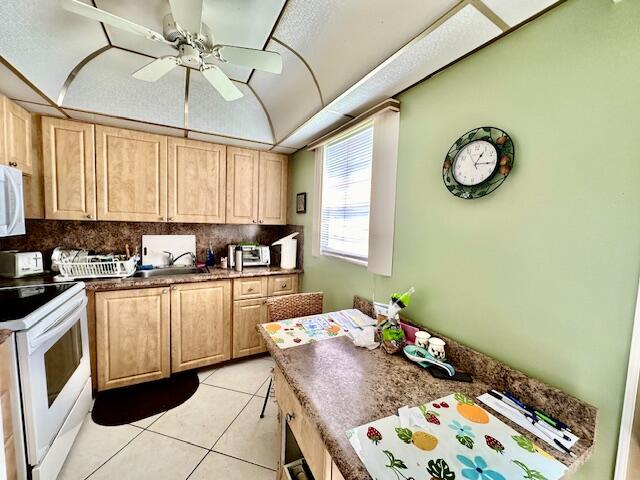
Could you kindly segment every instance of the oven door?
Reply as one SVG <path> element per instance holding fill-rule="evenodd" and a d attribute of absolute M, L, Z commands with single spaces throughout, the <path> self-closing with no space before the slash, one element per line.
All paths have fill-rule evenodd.
<path fill-rule="evenodd" d="M 41 462 L 87 383 L 90 373 L 86 307 L 87 301 L 86 294 L 82 291 L 28 330 L 16 333 L 19 365 L 27 443 L 28 463 L 33 466 Z"/>

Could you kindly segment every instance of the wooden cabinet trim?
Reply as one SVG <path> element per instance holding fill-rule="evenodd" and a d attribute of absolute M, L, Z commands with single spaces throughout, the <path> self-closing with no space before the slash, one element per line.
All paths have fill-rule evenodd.
<path fill-rule="evenodd" d="M 180 284 L 171 286 L 171 371 L 176 372 L 214 364 L 227 360 L 231 358 L 231 280 L 219 280 L 217 281 Z M 191 309 L 194 317 L 186 319 L 182 317 L 184 299 L 185 308 Z M 216 291 L 220 294 L 218 299 L 205 298 L 207 291 L 211 293 Z M 204 296 L 188 299 L 185 295 L 201 292 Z M 198 355 L 191 358 L 185 358 L 185 354 Z M 217 305 L 213 302 L 219 301 Z"/>
<path fill-rule="evenodd" d="M 168 175 L 167 188 L 168 202 L 167 209 L 168 221 L 179 222 L 206 223 L 225 223 L 226 215 L 226 205 L 227 165 L 226 158 L 227 146 L 193 140 L 168 137 Z M 189 166 L 192 172 L 182 172 L 185 177 L 181 177 L 180 166 L 181 153 L 187 155 L 192 152 L 194 156 L 201 152 L 218 154 L 217 165 L 213 168 L 213 172 L 208 170 L 210 166 L 206 164 L 207 158 L 194 158 Z M 188 201 L 201 211 L 189 211 L 189 206 L 179 204 L 184 190 L 187 194 Z M 205 160 L 205 165 L 196 165 L 192 163 Z M 182 184 L 181 179 L 186 177 L 188 181 Z M 213 200 L 214 206 L 209 205 Z"/>
<path fill-rule="evenodd" d="M 168 137 L 149 133 L 97 125 L 95 130 L 96 140 L 96 180 L 98 220 L 165 222 L 167 217 L 167 141 Z M 127 151 L 126 160 L 121 163 L 132 166 L 129 168 L 140 170 L 129 175 L 125 171 L 118 172 L 123 178 L 119 180 L 124 186 L 118 192 L 118 186 L 109 186 L 110 179 L 115 175 L 116 167 L 108 165 L 111 153 L 108 145 L 110 136 L 132 142 Z M 131 160 L 136 160 L 136 156 L 145 152 L 140 152 L 139 147 L 150 143 L 154 145 L 154 158 L 146 161 L 151 162 L 156 171 L 155 178 L 149 179 L 144 176 L 145 165 L 136 165 Z M 122 203 L 126 204 L 130 211 L 110 211 L 110 198 L 111 194 L 120 196 Z M 141 212 L 143 202 L 149 203 L 145 196 L 151 196 L 156 211 L 148 212 Z M 145 191 L 145 187 L 150 187 L 150 193 Z M 144 158 L 138 161 L 145 162 Z"/>
<path fill-rule="evenodd" d="M 246 299 L 266 297 L 268 293 L 268 277 L 252 277 L 248 278 L 234 279 L 233 286 L 233 294 L 234 300 L 241 300 Z"/>
<path fill-rule="evenodd" d="M 169 377 L 170 373 L 170 304 L 169 287 L 119 290 L 95 293 L 96 315 L 96 347 L 97 355 L 98 391 Z M 149 318 L 145 325 L 139 315 L 134 312 L 124 315 L 120 325 L 116 328 L 119 338 L 128 339 L 135 343 L 136 339 L 152 342 L 156 339 L 157 358 L 144 358 L 149 352 L 144 350 L 144 345 L 131 344 L 129 349 L 111 338 L 110 300 L 120 300 L 144 298 L 146 297 L 159 299 L 158 310 L 158 318 Z M 129 371 L 128 375 L 115 376 L 114 370 Z M 125 349 L 119 352 L 111 353 L 117 348 Z M 147 332 L 143 331 L 145 327 L 152 327 Z M 141 309 L 149 314 L 150 309 Z M 113 366 L 114 358 L 117 363 Z M 124 331 L 125 327 L 130 331 Z"/>
<path fill-rule="evenodd" d="M 256 329 L 256 325 L 268 322 L 268 312 L 265 298 L 258 299 L 240 300 L 233 302 L 233 358 L 238 358 L 265 352 L 266 347 L 259 333 Z"/>
<path fill-rule="evenodd" d="M 273 296 L 286 295 L 298 293 L 298 274 L 291 274 L 289 275 L 280 275 L 268 277 L 269 278 L 268 289 L 268 295 Z"/>
<path fill-rule="evenodd" d="M 95 131 L 93 125 L 43 116 L 42 121 L 44 186 L 45 190 L 45 215 L 47 219 L 82 220 L 96 220 L 95 155 Z M 68 194 L 79 196 L 69 200 L 69 205 L 62 205 L 62 197 Z M 63 138 L 71 134 L 75 134 L 76 138 Z M 75 177 L 70 175 L 75 172 Z"/>
<path fill-rule="evenodd" d="M 227 205 L 226 224 L 250 224 L 258 222 L 259 182 L 259 152 L 254 150 L 232 147 L 227 147 Z"/>
<path fill-rule="evenodd" d="M 32 165 L 33 159 L 31 143 L 32 139 L 31 126 L 31 115 L 28 111 L 17 104 L 5 98 L 4 103 L 4 120 L 5 144 L 4 149 L 5 163 L 20 170 L 26 175 L 32 174 Z"/>
<path fill-rule="evenodd" d="M 258 222 L 262 224 L 275 225 L 286 225 L 287 211 L 288 185 L 287 186 L 288 170 L 288 158 L 286 155 L 269 152 L 260 152 L 259 181 L 259 209 Z"/>

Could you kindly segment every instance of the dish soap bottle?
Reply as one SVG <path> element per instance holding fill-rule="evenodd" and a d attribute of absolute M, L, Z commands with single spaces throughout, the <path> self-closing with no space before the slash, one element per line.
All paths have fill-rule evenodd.
<path fill-rule="evenodd" d="M 212 247 L 211 242 L 209 242 L 209 245 L 206 254 L 206 265 L 209 267 L 213 267 L 215 264 L 215 256 Z"/>

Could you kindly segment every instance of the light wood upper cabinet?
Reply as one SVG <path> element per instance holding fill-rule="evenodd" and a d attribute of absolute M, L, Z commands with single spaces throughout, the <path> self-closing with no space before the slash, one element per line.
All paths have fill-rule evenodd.
<path fill-rule="evenodd" d="M 258 223 L 265 224 L 286 224 L 287 210 L 287 197 L 288 157 L 285 155 L 267 152 L 260 152 L 259 191 L 259 208 Z"/>
<path fill-rule="evenodd" d="M 237 358 L 264 352 L 266 351 L 266 347 L 255 326 L 268 322 L 268 312 L 265 298 L 260 299 L 242 300 L 234 301 L 233 314 L 233 358 Z"/>
<path fill-rule="evenodd" d="M 5 164 L 19 169 L 25 174 L 31 175 L 33 162 L 32 151 L 31 114 L 26 110 L 3 96 L 0 100 L 3 119 L 0 134 L 3 140 L 0 149 L 0 157 Z"/>
<path fill-rule="evenodd" d="M 168 138 L 168 220 L 175 222 L 208 223 L 224 223 L 226 211 L 226 146 L 192 140 L 175 138 Z"/>
<path fill-rule="evenodd" d="M 45 193 L 45 214 L 47 219 L 84 220 L 96 220 L 96 212 L 94 130 L 93 124 L 79 123 L 45 116 L 42 120 L 43 152 L 43 162 Z"/>
<path fill-rule="evenodd" d="M 96 315 L 96 341 L 98 384 L 99 391 L 168 377 L 170 373 L 170 302 L 169 287 L 165 288 L 155 288 L 99 292 L 95 293 Z"/>
<path fill-rule="evenodd" d="M 258 215 L 259 162 L 259 152 L 252 150 L 234 147 L 227 147 L 227 208 L 226 223 L 237 224 L 246 224 L 257 223 Z"/>
<path fill-rule="evenodd" d="M 167 137 L 148 133 L 101 126 L 96 126 L 96 171 L 98 220 L 136 221 L 166 221 L 167 215 Z"/>
<path fill-rule="evenodd" d="M 202 367 L 227 360 L 231 358 L 231 282 L 227 280 L 175 285 L 171 287 L 171 348 L 172 352 L 171 369 L 173 373 L 198 367 Z"/>
<path fill-rule="evenodd" d="M 32 175 L 23 175 L 24 204 L 25 208 L 25 218 L 34 219 L 45 219 L 45 213 L 44 186 L 42 148 L 42 126 L 41 115 L 31 113 L 32 139 Z"/>

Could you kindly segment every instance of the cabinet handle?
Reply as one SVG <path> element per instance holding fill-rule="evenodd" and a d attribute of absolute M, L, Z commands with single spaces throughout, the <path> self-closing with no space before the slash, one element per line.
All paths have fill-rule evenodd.
<path fill-rule="evenodd" d="M 253 222 L 254 224 L 258 222 L 256 220 L 252 220 L 252 224 Z"/>
<path fill-rule="evenodd" d="M 9 166 L 13 167 L 17 167 L 17 162 L 13 161 L 10 161 L 9 164 Z"/>
<path fill-rule="evenodd" d="M 166 218 L 162 216 L 158 218 L 160 219 L 158 220 L 165 221 L 166 219 Z"/>
<path fill-rule="evenodd" d="M 171 289 L 175 291 L 176 289 L 177 291 L 177 287 L 176 286 L 172 286 Z"/>
<path fill-rule="evenodd" d="M 295 419 L 295 414 L 293 413 L 288 413 L 287 412 L 286 417 L 287 422 L 290 422 Z"/>
<path fill-rule="evenodd" d="M 248 292 L 252 292 L 255 290 L 252 288 L 248 288 Z"/>
<path fill-rule="evenodd" d="M 163 289 L 162 292 L 164 294 L 168 293 L 168 290 L 167 289 Z"/>
<path fill-rule="evenodd" d="M 282 287 L 283 289 L 287 287 L 287 284 L 286 283 L 282 283 L 281 285 L 281 289 Z"/>
<path fill-rule="evenodd" d="M 92 215 L 91 214 L 87 214 L 86 217 L 87 219 L 91 219 L 92 217 Z"/>
<path fill-rule="evenodd" d="M 169 217 L 168 216 L 167 221 L 172 221 L 173 219 L 173 217 Z"/>
<path fill-rule="evenodd" d="M 257 223 L 263 224 L 264 222 L 264 220 L 259 220 L 259 222 Z"/>

